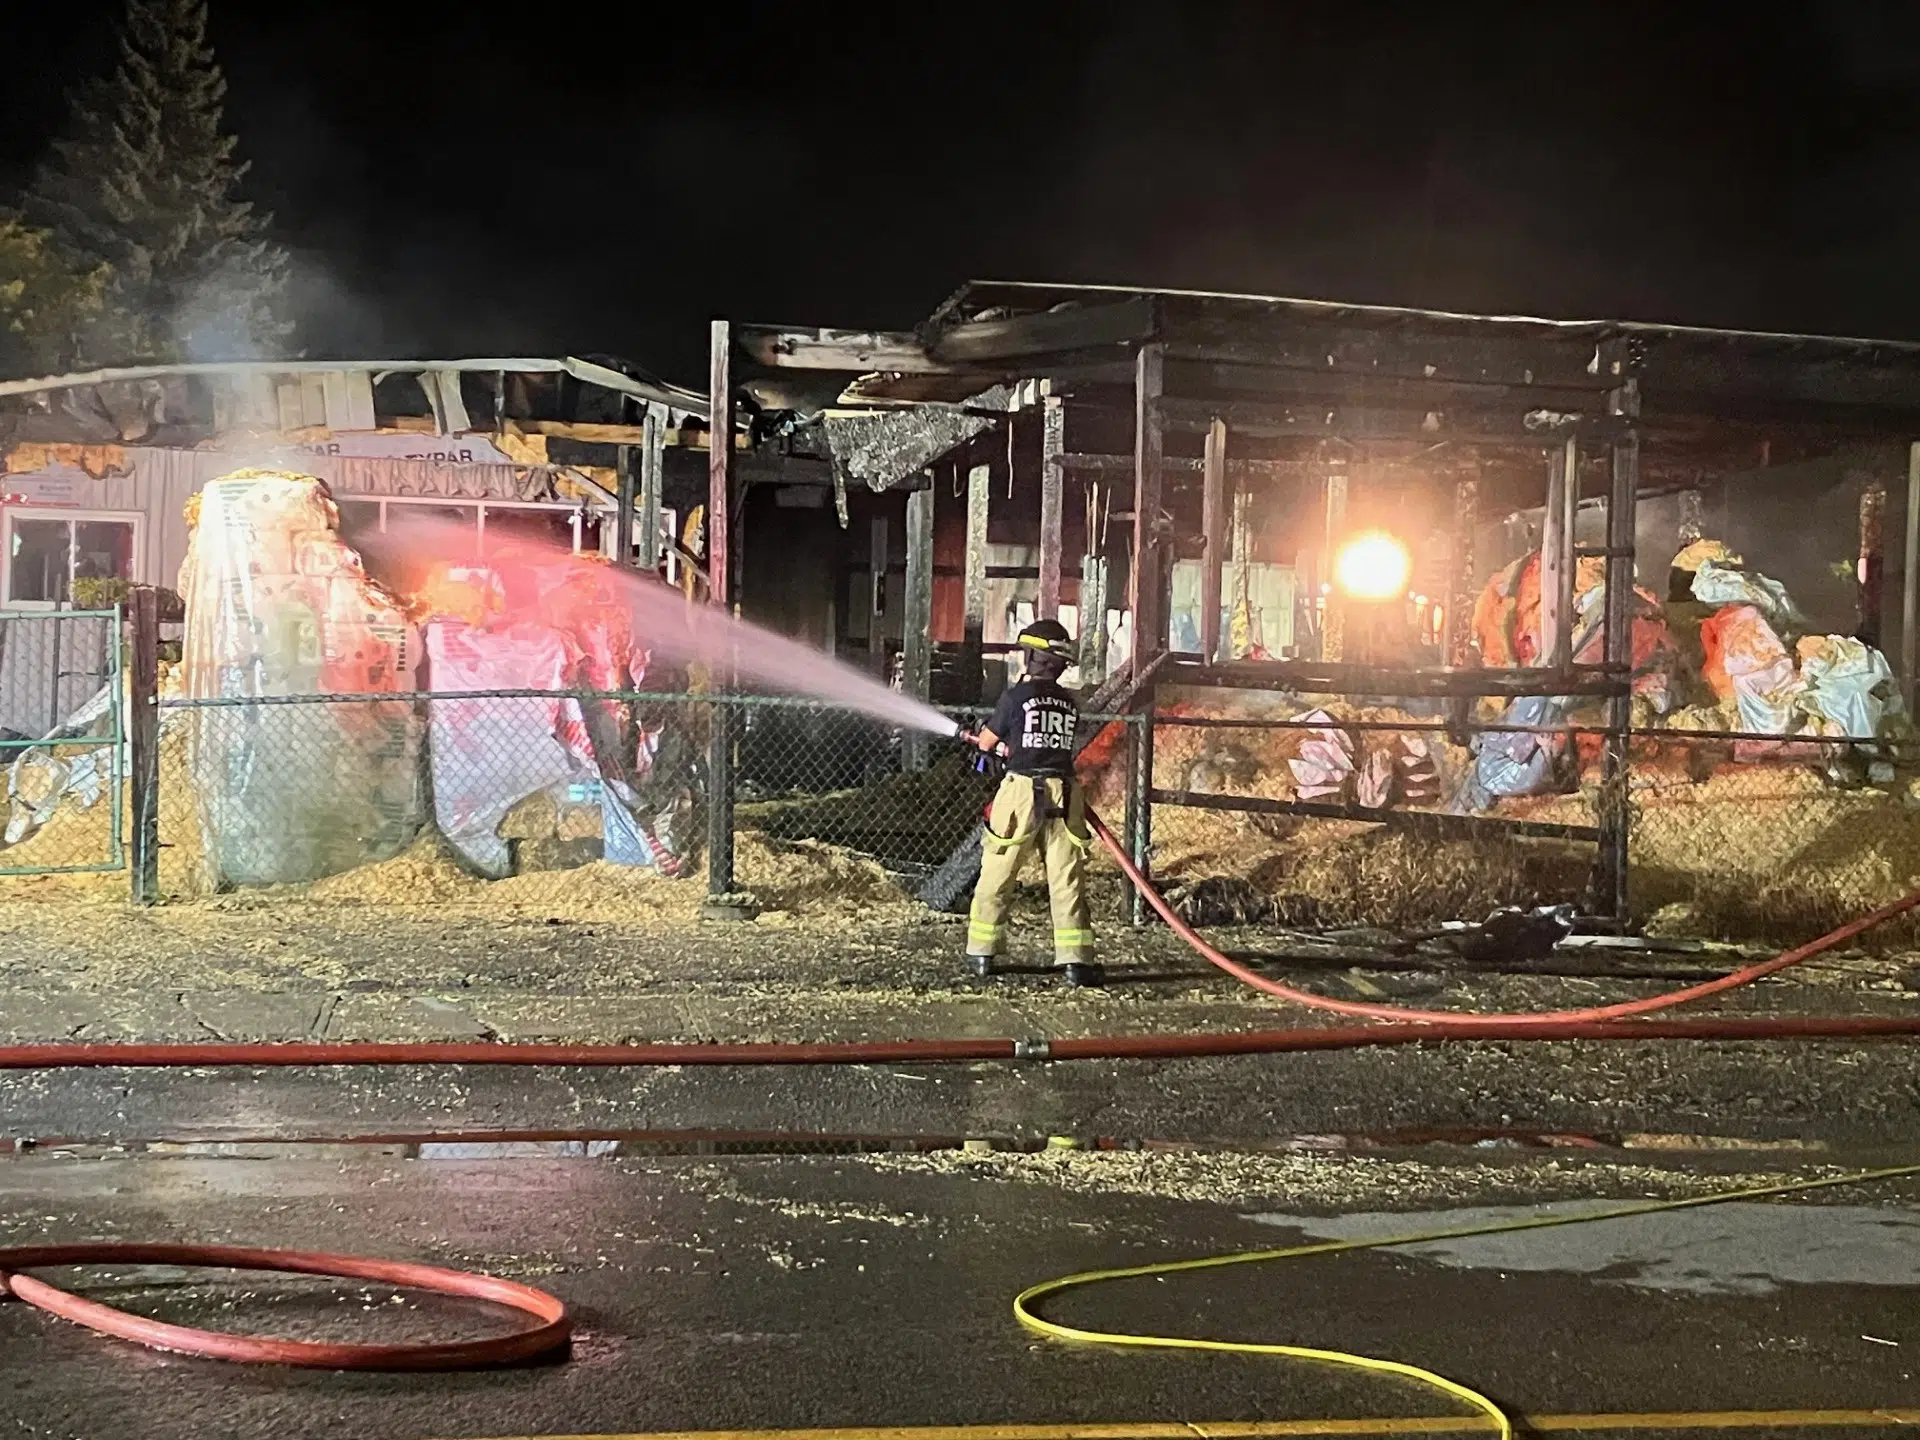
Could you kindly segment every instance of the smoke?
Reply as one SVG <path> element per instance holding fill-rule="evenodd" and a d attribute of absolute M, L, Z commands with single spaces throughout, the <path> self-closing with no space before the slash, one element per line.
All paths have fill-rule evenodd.
<path fill-rule="evenodd" d="M 316 355 L 332 358 L 400 358 L 415 345 L 374 300 L 358 292 L 315 250 L 288 250 L 271 274 L 263 276 L 249 257 L 242 255 L 215 265 L 196 280 L 165 322 L 186 361 L 198 362 L 274 360 Z"/>

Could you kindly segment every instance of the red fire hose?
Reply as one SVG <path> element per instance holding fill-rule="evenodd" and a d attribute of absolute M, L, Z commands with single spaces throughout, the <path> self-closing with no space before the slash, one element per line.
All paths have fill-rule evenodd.
<path fill-rule="evenodd" d="M 0 1249 L 0 1299 L 10 1294 L 38 1308 L 94 1330 L 163 1350 L 209 1358 L 338 1370 L 449 1370 L 501 1365 L 543 1356 L 567 1345 L 572 1325 L 563 1302 L 543 1291 L 495 1277 L 425 1265 L 322 1253 L 200 1245 L 121 1243 L 80 1243 Z M 48 1266 L 143 1264 L 278 1271 L 346 1278 L 483 1300 L 531 1314 L 541 1323 L 503 1336 L 435 1344 L 347 1344 L 299 1341 L 218 1332 L 177 1325 L 122 1311 L 72 1294 L 18 1271 Z"/>
<path fill-rule="evenodd" d="M 1471 1029 L 1477 1032 L 1622 1020 L 1681 1005 L 1736 988 L 1797 965 L 1891 918 L 1920 907 L 1920 889 L 1902 897 L 1797 948 L 1709 981 L 1650 997 L 1592 1008 L 1523 1014 L 1469 1014 L 1339 1000 L 1291 987 L 1260 975 L 1211 947 L 1174 911 L 1141 872 L 1102 820 L 1089 809 L 1085 818 L 1130 881 L 1167 924 L 1201 956 L 1236 979 L 1262 992 L 1312 1009 L 1379 1021 L 1445 1026 L 1457 1033 Z"/>
<path fill-rule="evenodd" d="M 1920 1016 L 1711 1016 L 1666 1020 L 1570 1020 L 1549 1015 L 1496 1017 L 1498 1028 L 1489 1028 L 1479 1015 L 1448 1015 L 1444 1021 L 1335 1027 L 1314 1025 L 1255 1030 L 1033 1039 L 998 1038 L 867 1042 L 762 1042 L 737 1044 L 466 1042 L 326 1042 L 200 1043 L 41 1042 L 0 1046 L 0 1069 L 380 1066 L 385 1065 L 475 1065 L 552 1067 L 819 1066 L 980 1063 L 1025 1060 L 1088 1060 L 1204 1058 L 1474 1040 L 1520 1041 L 1566 1039 L 1612 1042 L 1658 1040 L 1877 1039 L 1920 1035 Z"/>

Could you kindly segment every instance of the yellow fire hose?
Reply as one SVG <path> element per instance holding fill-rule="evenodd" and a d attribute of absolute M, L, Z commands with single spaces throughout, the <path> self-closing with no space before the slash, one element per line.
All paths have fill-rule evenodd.
<path fill-rule="evenodd" d="M 1322 1362 L 1411 1380 L 1438 1390 L 1482 1413 L 1502 1440 L 1513 1440 L 1513 1422 L 1495 1401 L 1467 1385 L 1410 1363 L 1334 1350 L 1277 1343 L 1240 1342 L 1086 1329 L 1049 1320 L 1035 1312 L 1036 1303 L 1069 1291 L 1118 1280 L 1162 1276 L 1247 1264 L 1299 1259 L 1311 1256 L 1559 1227 L 1856 1185 L 1920 1174 L 1920 1163 L 1673 1200 L 1636 1203 L 1594 1213 L 1569 1216 L 1546 1216 L 1371 1239 L 1335 1240 L 1279 1249 L 1249 1251 L 1070 1274 L 1035 1285 L 1019 1294 L 1012 1303 L 1016 1319 L 1029 1330 L 1054 1339 L 1112 1346 L 1254 1354 Z"/>

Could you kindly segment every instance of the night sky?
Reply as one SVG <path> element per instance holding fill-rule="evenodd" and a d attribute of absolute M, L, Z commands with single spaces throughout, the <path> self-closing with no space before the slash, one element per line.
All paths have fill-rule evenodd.
<path fill-rule="evenodd" d="M 232 84 L 228 118 L 254 168 L 248 184 L 298 258 L 304 346 L 314 356 L 612 353 L 699 385 L 708 318 L 907 329 L 967 277 L 1142 283 L 1484 310 L 1920 337 L 1920 5 L 1146 4 L 537 6 L 273 5 L 213 0 L 213 37 Z M 8 7 L 9 80 L 0 91 L 0 186 L 15 187 L 62 116 L 64 87 L 108 58 L 113 0 Z"/>

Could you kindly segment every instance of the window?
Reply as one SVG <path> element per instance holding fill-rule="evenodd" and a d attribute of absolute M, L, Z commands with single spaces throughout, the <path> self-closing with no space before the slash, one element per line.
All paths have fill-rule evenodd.
<path fill-rule="evenodd" d="M 139 519 L 91 514 L 51 514 L 13 510 L 6 515 L 5 590 L 7 605 L 46 608 L 70 604 L 74 581 L 88 579 L 133 579 Z"/>

